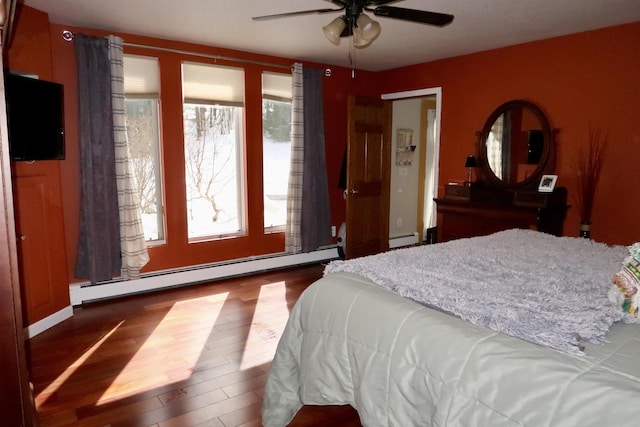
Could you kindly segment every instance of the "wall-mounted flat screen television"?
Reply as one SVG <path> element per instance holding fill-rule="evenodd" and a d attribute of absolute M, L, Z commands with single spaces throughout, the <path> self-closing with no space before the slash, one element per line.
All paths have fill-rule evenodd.
<path fill-rule="evenodd" d="M 12 160 L 28 161 L 41 160 L 59 160 L 65 158 L 63 94 L 64 90 L 63 85 L 57 83 L 6 72 L 4 73 L 7 111 L 8 134 L 10 155 Z"/>

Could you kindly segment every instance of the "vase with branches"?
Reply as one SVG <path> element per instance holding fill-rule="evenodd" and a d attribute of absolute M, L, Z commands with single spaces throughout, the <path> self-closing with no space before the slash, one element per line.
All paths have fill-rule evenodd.
<path fill-rule="evenodd" d="M 575 158 L 574 165 L 577 175 L 577 190 L 575 194 L 575 198 L 580 217 L 580 236 L 589 238 L 595 196 L 603 165 L 608 144 L 608 136 L 598 129 L 590 129 L 587 144 L 580 147 Z"/>

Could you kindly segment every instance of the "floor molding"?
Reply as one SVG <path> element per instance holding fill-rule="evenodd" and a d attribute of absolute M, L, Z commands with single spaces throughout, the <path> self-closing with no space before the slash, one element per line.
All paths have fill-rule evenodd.
<path fill-rule="evenodd" d="M 48 316 L 45 318 L 31 325 L 26 328 L 26 336 L 30 339 L 37 335 L 69 318 L 73 316 L 73 307 L 70 305 L 61 310 Z"/>

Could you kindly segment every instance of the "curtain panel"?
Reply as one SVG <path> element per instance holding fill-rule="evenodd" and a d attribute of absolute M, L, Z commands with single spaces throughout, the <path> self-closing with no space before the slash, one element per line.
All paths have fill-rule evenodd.
<path fill-rule="evenodd" d="M 287 210 L 287 219 L 285 229 L 285 250 L 289 253 L 296 254 L 302 252 L 301 229 L 302 194 L 304 163 L 304 121 L 303 98 L 303 66 L 299 63 L 293 64 L 292 77 L 293 85 L 292 94 L 291 155 L 291 161 L 288 185 Z"/>
<path fill-rule="evenodd" d="M 304 158 L 303 165 L 304 175 L 302 191 L 301 227 L 302 243 L 302 252 L 308 252 L 318 249 L 321 245 L 330 243 L 332 239 L 331 232 L 331 216 L 328 186 L 325 146 L 323 104 L 323 70 L 317 69 L 304 69 L 303 74 L 304 148 Z"/>
<path fill-rule="evenodd" d="M 285 248 L 288 253 L 310 252 L 331 241 L 331 222 L 324 135 L 322 71 L 317 69 L 303 69 L 302 64 L 294 64 L 293 69 L 292 134 L 291 159 L 287 205 L 287 220 L 285 238 Z"/>
<path fill-rule="evenodd" d="M 111 79 L 111 91 L 113 126 L 116 182 L 118 203 L 121 258 L 121 275 L 124 280 L 139 278 L 141 268 L 148 263 L 149 259 L 143 228 L 141 207 L 139 201 L 136 181 L 134 176 L 126 130 L 126 118 L 124 84 L 123 51 L 123 41 L 120 37 L 108 36 Z"/>
<path fill-rule="evenodd" d="M 79 143 L 81 168 L 80 229 L 75 272 L 76 277 L 89 279 L 92 284 L 110 279 L 120 274 L 121 268 L 119 221 L 116 186 L 110 78 L 110 65 L 108 53 L 108 40 L 104 38 L 96 38 L 80 34 L 74 36 L 77 62 L 79 116 Z"/>

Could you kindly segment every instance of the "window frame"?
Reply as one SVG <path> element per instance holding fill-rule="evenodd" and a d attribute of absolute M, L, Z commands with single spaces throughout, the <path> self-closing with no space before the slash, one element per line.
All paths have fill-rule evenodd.
<path fill-rule="evenodd" d="M 261 108 L 264 109 L 264 104 L 265 100 L 270 101 L 286 103 L 293 109 L 293 100 L 292 87 L 284 90 L 276 84 L 277 80 L 285 78 L 290 81 L 290 87 L 293 83 L 293 76 L 289 73 L 278 73 L 270 71 L 262 71 L 262 77 Z M 287 219 L 285 214 L 285 220 L 284 224 L 266 226 L 266 206 L 263 206 L 263 230 L 264 234 L 280 233 L 285 232 Z M 263 192 L 263 201 L 266 201 L 267 196 L 264 192 L 265 188 L 265 176 L 266 172 L 263 165 L 263 174 L 262 178 L 263 182 L 262 188 Z M 262 130 L 263 164 L 264 166 L 264 117 L 261 117 Z M 286 196 L 288 199 L 288 184 L 287 186 Z M 274 78 L 276 80 L 270 80 L 269 77 Z"/>
<path fill-rule="evenodd" d="M 168 232 L 165 205 L 163 152 L 161 126 L 161 99 L 159 87 L 160 75 L 160 58 L 153 56 L 124 53 L 124 72 L 123 77 L 125 81 L 125 104 L 129 101 L 147 101 L 151 103 L 153 140 L 151 144 L 152 152 L 153 170 L 156 206 L 157 239 L 153 239 L 145 237 L 145 241 L 148 246 L 166 245 Z M 145 91 L 127 92 L 127 62 L 131 59 L 141 59 L 155 63 L 155 69 L 156 75 L 144 74 L 148 79 L 143 82 L 139 81 L 141 74 L 152 72 L 150 68 L 145 69 L 139 68 L 135 69 L 134 78 L 138 78 L 134 85 L 134 90 L 143 86 Z"/>
<path fill-rule="evenodd" d="M 248 189 L 246 183 L 246 175 L 245 164 L 246 124 L 244 98 L 245 94 L 244 87 L 246 72 L 244 67 L 230 66 L 184 60 L 181 62 L 182 76 L 181 84 L 183 91 L 182 105 L 183 117 L 183 135 L 185 171 L 184 179 L 185 183 L 185 212 L 187 216 L 187 240 L 189 244 L 233 238 L 248 236 L 247 206 Z M 190 236 L 189 217 L 189 195 L 187 181 L 187 153 L 185 124 L 184 120 L 185 108 L 188 105 L 214 107 L 234 107 L 236 124 L 235 143 L 235 181 L 237 221 L 238 230 L 234 231 L 194 236 Z M 241 91 L 240 95 L 223 91 L 203 91 L 206 96 L 188 96 L 184 94 L 193 90 L 184 89 L 193 82 L 185 82 L 185 67 L 195 66 L 196 71 L 202 71 L 209 67 L 212 71 L 212 76 L 206 76 L 211 79 L 211 86 L 219 85 L 215 75 L 215 71 L 221 71 L 223 75 L 235 71 L 242 74 L 241 78 L 231 78 L 234 89 Z M 202 86 L 204 81 L 200 80 L 197 82 Z M 220 99 L 215 94 L 221 94 Z M 238 88 L 240 81 L 242 86 Z"/>

